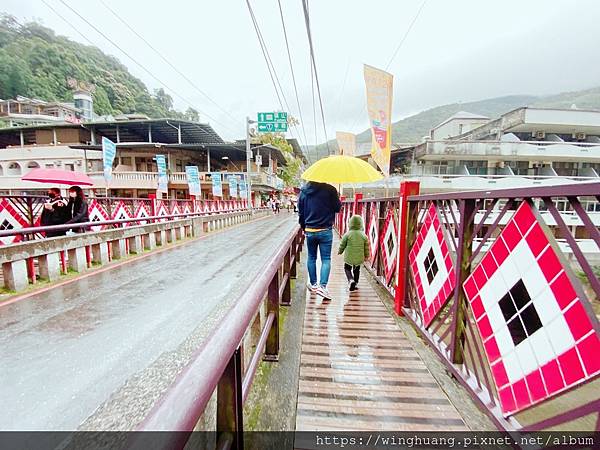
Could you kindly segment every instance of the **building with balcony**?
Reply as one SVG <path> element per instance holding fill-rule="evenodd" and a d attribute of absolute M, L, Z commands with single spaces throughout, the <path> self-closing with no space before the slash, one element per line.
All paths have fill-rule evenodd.
<path fill-rule="evenodd" d="M 600 111 L 592 110 L 521 107 L 494 119 L 463 112 L 456 114 L 432 129 L 420 144 L 399 144 L 392 150 L 391 171 L 396 176 L 379 184 L 390 188 L 399 183 L 399 179 L 407 176 L 420 178 L 423 191 L 427 192 L 490 189 L 562 184 L 597 180 L 600 173 Z"/>
<path fill-rule="evenodd" d="M 84 115 L 84 110 L 76 105 L 79 100 L 75 98 L 74 103 L 56 102 L 48 102 L 43 100 L 17 96 L 17 99 L 4 100 L 0 99 L 0 121 L 5 123 L 5 125 L 10 127 L 15 126 L 34 125 L 52 123 L 80 123 Z M 80 92 L 79 96 L 89 98 L 89 108 L 92 108 L 91 95 Z"/>
<path fill-rule="evenodd" d="M 137 118 L 124 117 L 123 120 L 95 121 L 76 124 L 65 123 L 16 126 L 0 129 L 0 193 L 11 194 L 33 193 L 47 187 L 36 183 L 24 183 L 19 179 L 29 171 L 38 167 L 85 171 L 96 183 L 91 189 L 97 195 L 104 195 L 106 186 L 102 169 L 102 136 L 116 143 L 117 151 L 113 166 L 113 176 L 108 188 L 108 195 L 120 197 L 145 197 L 156 192 L 158 184 L 158 171 L 156 163 L 156 154 L 166 155 L 168 178 L 168 198 L 187 198 L 189 193 L 185 169 L 188 164 L 199 168 L 202 191 L 202 198 L 212 198 L 212 174 L 219 171 L 223 176 L 223 199 L 229 198 L 229 190 L 225 175 L 235 174 L 246 179 L 248 172 L 245 141 L 227 143 L 207 124 L 181 120 Z M 286 162 L 285 157 L 277 147 L 251 144 L 253 155 L 249 167 L 253 193 L 283 189 L 281 180 L 277 176 L 278 168 Z"/>

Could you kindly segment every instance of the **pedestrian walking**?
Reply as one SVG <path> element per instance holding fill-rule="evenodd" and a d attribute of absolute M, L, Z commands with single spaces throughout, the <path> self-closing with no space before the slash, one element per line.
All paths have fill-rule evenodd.
<path fill-rule="evenodd" d="M 78 186 L 72 186 L 69 190 L 69 202 L 67 206 L 70 219 L 65 223 L 72 224 L 89 222 L 88 204 L 87 203 L 82 189 Z M 86 227 L 77 227 L 72 230 L 77 233 L 82 233 L 86 231 Z"/>
<path fill-rule="evenodd" d="M 49 226 L 65 224 L 70 217 L 69 214 L 69 210 L 67 206 L 68 201 L 61 196 L 60 189 L 55 187 L 48 189 L 48 200 L 44 203 L 40 221 L 40 226 Z M 62 236 L 66 234 L 66 230 L 45 231 L 45 237 L 51 237 Z"/>
<path fill-rule="evenodd" d="M 364 230 L 364 225 L 362 217 L 358 215 L 353 215 L 350 219 L 348 225 L 348 230 L 344 235 L 339 245 L 338 254 L 344 254 L 344 269 L 348 282 L 350 291 L 356 290 L 359 281 L 360 273 L 360 268 L 363 262 L 368 258 L 370 253 L 369 248 L 369 242 Z"/>
<path fill-rule="evenodd" d="M 327 288 L 331 265 L 331 251 L 333 240 L 333 233 L 332 228 L 335 218 L 335 214 L 341 210 L 341 203 L 336 189 L 329 184 L 309 181 L 302 190 L 298 199 L 299 219 L 300 226 L 305 232 L 308 251 L 307 264 L 309 279 L 308 287 L 310 291 L 315 293 L 327 300 L 332 299 Z M 321 263 L 321 268 L 319 280 L 317 280 L 316 266 L 317 256 L 317 250 L 320 255 Z"/>

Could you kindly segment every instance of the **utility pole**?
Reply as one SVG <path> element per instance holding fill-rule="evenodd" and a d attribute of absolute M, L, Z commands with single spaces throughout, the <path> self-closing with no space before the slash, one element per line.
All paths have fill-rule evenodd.
<path fill-rule="evenodd" d="M 255 122 L 248 117 L 246 117 L 246 156 L 247 168 L 246 181 L 247 195 L 248 207 L 252 206 L 251 182 L 250 178 L 251 164 L 251 160 L 252 152 L 251 154 L 250 135 L 250 124 Z"/>

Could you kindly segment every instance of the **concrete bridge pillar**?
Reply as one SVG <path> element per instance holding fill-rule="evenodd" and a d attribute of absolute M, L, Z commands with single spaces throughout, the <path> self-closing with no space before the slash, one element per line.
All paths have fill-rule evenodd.
<path fill-rule="evenodd" d="M 2 267 L 5 287 L 10 290 L 15 291 L 20 291 L 26 289 L 29 283 L 27 269 L 27 265 L 25 260 L 20 260 L 11 262 L 3 263 Z"/>
<path fill-rule="evenodd" d="M 129 246 L 129 252 L 132 254 L 138 254 L 143 253 L 141 236 L 137 235 L 139 236 L 135 236 L 128 238 Z"/>
<path fill-rule="evenodd" d="M 68 249 L 68 265 L 71 270 L 81 273 L 87 271 L 87 267 L 86 250 L 84 246 L 79 248 Z"/>
<path fill-rule="evenodd" d="M 55 281 L 60 277 L 61 271 L 60 253 L 58 252 L 40 256 L 38 259 L 39 270 L 40 272 L 40 277 L 46 279 L 50 281 Z"/>
<path fill-rule="evenodd" d="M 156 248 L 156 233 L 152 232 L 144 236 L 144 240 L 143 238 L 144 244 L 144 249 L 152 251 Z"/>
<path fill-rule="evenodd" d="M 98 244 L 92 244 L 92 262 L 97 264 L 104 265 L 109 262 L 108 251 L 108 247 L 105 243 Z"/>
<path fill-rule="evenodd" d="M 156 244 L 162 246 L 166 246 L 167 242 L 167 232 L 164 230 L 162 230 L 156 233 Z"/>
<path fill-rule="evenodd" d="M 171 228 L 167 230 L 166 229 L 167 237 L 167 241 L 170 243 L 172 243 L 176 241 L 177 240 L 175 228 Z"/>
<path fill-rule="evenodd" d="M 113 241 L 111 242 L 112 252 L 113 259 L 120 259 L 125 257 L 127 252 L 126 251 L 126 243 L 124 239 L 118 239 L 120 240 Z"/>

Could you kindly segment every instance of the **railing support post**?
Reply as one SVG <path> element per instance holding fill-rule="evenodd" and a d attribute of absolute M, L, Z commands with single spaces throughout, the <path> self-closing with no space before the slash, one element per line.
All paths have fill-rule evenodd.
<path fill-rule="evenodd" d="M 220 379 L 217 389 L 217 425 L 218 441 L 222 439 L 226 439 L 228 434 L 233 438 L 230 449 L 235 450 L 243 450 L 243 415 L 242 392 L 241 353 L 239 346 L 231 357 L 227 366 Z"/>
<path fill-rule="evenodd" d="M 278 361 L 279 357 L 279 276 L 278 272 L 276 272 L 269 286 L 267 296 L 267 317 L 271 312 L 275 315 L 273 323 L 266 342 L 264 360 L 267 361 Z"/>
<path fill-rule="evenodd" d="M 363 199 L 363 193 L 355 193 L 354 197 L 353 208 L 353 215 L 360 215 L 362 211 L 361 210 L 362 204 L 358 202 Z"/>
<path fill-rule="evenodd" d="M 464 282 L 471 272 L 471 260 L 474 225 L 474 217 L 476 210 L 476 200 L 472 199 L 460 200 L 460 220 L 458 234 L 459 239 L 456 266 L 456 285 L 453 297 L 454 301 L 452 314 L 453 320 L 452 325 L 451 357 L 451 361 L 455 364 L 463 364 L 464 358 L 463 350 L 465 338 L 466 316 L 466 298 L 462 288 Z"/>
<path fill-rule="evenodd" d="M 293 249 L 293 242 L 291 247 L 286 253 L 284 259 L 283 270 L 283 274 L 285 281 L 281 300 L 281 304 L 288 306 L 291 304 L 291 272 L 290 268 L 291 264 L 291 260 Z"/>
<path fill-rule="evenodd" d="M 299 245 L 300 239 L 298 234 L 294 237 L 292 246 L 293 244 L 292 250 L 294 257 L 294 262 L 295 263 L 291 264 L 290 271 L 290 278 L 292 279 L 296 279 L 297 277 L 297 268 L 299 257 L 300 252 Z"/>
<path fill-rule="evenodd" d="M 398 244 L 396 267 L 396 278 L 397 282 L 395 292 L 395 312 L 399 315 L 403 315 L 403 303 L 404 305 L 407 289 L 407 266 L 408 268 L 407 242 L 409 235 L 409 230 L 414 224 L 409 222 L 409 206 L 408 197 L 412 195 L 418 195 L 419 191 L 419 182 L 415 181 L 403 181 L 400 186 L 399 199 L 399 210 L 398 215 L 399 219 L 397 240 Z"/>

